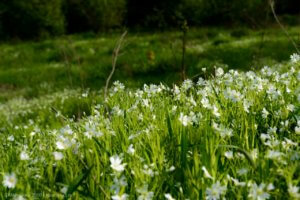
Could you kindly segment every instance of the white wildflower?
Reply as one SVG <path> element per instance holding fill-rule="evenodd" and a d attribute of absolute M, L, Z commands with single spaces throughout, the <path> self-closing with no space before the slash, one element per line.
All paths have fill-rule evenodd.
<path fill-rule="evenodd" d="M 15 196 L 13 200 L 25 200 L 25 197 L 21 196 L 23 195 L 18 195 L 16 196 Z"/>
<path fill-rule="evenodd" d="M 216 71 L 216 76 L 219 77 L 223 75 L 224 74 L 224 70 L 223 69 L 219 67 Z"/>
<path fill-rule="evenodd" d="M 71 140 L 65 137 L 61 137 L 63 136 L 59 137 L 57 142 L 56 143 L 56 147 L 61 150 L 67 149 L 67 148 L 71 147 L 72 143 Z"/>
<path fill-rule="evenodd" d="M 29 156 L 27 152 L 26 151 L 22 151 L 20 154 L 20 159 L 23 160 L 29 160 Z"/>
<path fill-rule="evenodd" d="M 298 118 L 297 122 L 297 126 L 295 128 L 295 132 L 296 134 L 300 134 L 300 121 Z M 299 96 L 300 98 L 300 95 Z"/>
<path fill-rule="evenodd" d="M 263 183 L 261 183 L 258 187 L 256 183 L 249 183 L 250 190 L 248 196 L 251 199 L 258 200 L 262 200 L 269 199 L 270 197 L 270 196 L 265 190 L 266 185 Z"/>
<path fill-rule="evenodd" d="M 135 152 L 135 148 L 134 150 L 133 144 L 129 144 L 131 145 L 128 147 L 127 153 L 131 154 L 132 156 Z"/>
<path fill-rule="evenodd" d="M 143 173 L 151 177 L 155 176 L 153 175 L 158 175 L 158 172 L 153 170 L 154 165 L 153 164 L 149 166 L 148 165 L 144 165 L 144 167 L 142 171 L 143 171 Z"/>
<path fill-rule="evenodd" d="M 86 98 L 88 96 L 88 92 L 84 92 L 83 94 L 82 92 L 82 97 Z"/>
<path fill-rule="evenodd" d="M 273 72 L 272 71 L 270 67 L 266 66 L 265 66 L 261 69 L 261 73 L 267 76 L 271 76 Z"/>
<path fill-rule="evenodd" d="M 235 186 L 241 186 L 242 187 L 246 186 L 246 183 L 244 182 L 240 182 L 239 180 L 232 177 L 228 175 L 227 174 L 227 178 L 233 182 Z"/>
<path fill-rule="evenodd" d="M 71 135 L 73 134 L 73 130 L 71 129 L 69 125 L 66 126 L 60 129 L 60 131 L 62 134 L 66 134 Z"/>
<path fill-rule="evenodd" d="M 214 104 L 213 109 L 213 114 L 218 118 L 222 115 L 220 114 L 218 109 Z"/>
<path fill-rule="evenodd" d="M 142 105 L 145 107 L 149 107 L 150 106 L 149 99 L 142 99 Z"/>
<path fill-rule="evenodd" d="M 59 152 L 53 152 L 54 159 L 58 161 L 62 159 L 63 159 L 64 156 L 63 153 Z"/>
<path fill-rule="evenodd" d="M 126 200 L 127 199 L 129 195 L 125 193 L 126 194 L 118 195 L 114 195 L 112 196 L 112 200 Z"/>
<path fill-rule="evenodd" d="M 258 153 L 258 149 L 253 149 L 250 153 L 251 156 L 253 160 L 256 160 L 257 159 L 259 154 Z"/>
<path fill-rule="evenodd" d="M 84 133 L 85 136 L 90 139 L 91 138 L 94 136 L 95 137 L 99 137 L 103 136 L 103 133 L 100 131 L 98 131 L 95 125 L 91 125 L 90 123 L 86 123 L 85 125 L 85 129 L 86 131 Z"/>
<path fill-rule="evenodd" d="M 193 82 L 191 80 L 187 79 L 188 80 L 184 80 L 184 82 L 182 84 L 181 88 L 186 91 L 187 90 L 191 88 L 192 86 L 193 88 Z"/>
<path fill-rule="evenodd" d="M 179 120 L 182 124 L 183 126 L 187 126 L 192 124 L 192 121 L 189 116 L 185 115 L 182 113 L 180 113 Z"/>
<path fill-rule="evenodd" d="M 260 135 L 260 139 L 264 142 L 267 140 L 271 139 L 271 136 L 267 134 L 263 133 Z"/>
<path fill-rule="evenodd" d="M 296 134 L 300 134 L 300 126 L 296 126 L 295 128 L 295 132 Z"/>
<path fill-rule="evenodd" d="M 37 134 L 35 133 L 37 132 L 33 131 L 30 133 L 30 136 L 34 137 L 33 136 Z"/>
<path fill-rule="evenodd" d="M 270 127 L 267 132 L 269 134 L 276 134 L 277 130 L 277 127 Z"/>
<path fill-rule="evenodd" d="M 281 95 L 281 93 L 274 85 L 270 84 L 268 89 L 267 92 L 268 93 L 271 100 L 277 100 Z"/>
<path fill-rule="evenodd" d="M 10 135 L 7 139 L 7 140 L 12 142 L 13 140 L 14 142 L 14 138 L 15 139 L 13 135 Z"/>
<path fill-rule="evenodd" d="M 227 190 L 227 187 L 226 186 L 222 186 L 218 180 L 217 183 L 214 184 L 210 187 L 212 188 L 207 188 L 206 191 L 206 200 L 217 200 L 221 198 L 221 196 L 225 195 Z"/>
<path fill-rule="evenodd" d="M 113 89 L 114 93 L 122 91 L 126 88 L 125 87 L 121 82 L 117 81 L 116 80 L 113 84 Z"/>
<path fill-rule="evenodd" d="M 209 104 L 209 100 L 205 97 L 203 97 L 201 101 L 201 103 L 204 108 L 208 108 L 208 109 L 212 107 L 210 103 Z"/>
<path fill-rule="evenodd" d="M 268 150 L 268 151 L 265 157 L 271 159 L 279 159 L 282 155 L 282 153 L 278 151 Z"/>
<path fill-rule="evenodd" d="M 171 172 L 175 170 L 176 169 L 175 166 L 172 166 L 168 169 L 166 170 L 169 172 Z"/>
<path fill-rule="evenodd" d="M 110 165 L 112 169 L 118 172 L 121 172 L 125 170 L 126 163 L 122 164 L 122 159 L 117 155 L 113 155 L 115 156 L 110 157 L 110 161 L 111 165 Z"/>
<path fill-rule="evenodd" d="M 171 112 L 174 113 L 176 112 L 177 108 L 178 107 L 174 105 L 172 108 Z"/>
<path fill-rule="evenodd" d="M 287 104 L 287 110 L 290 110 L 288 111 L 293 112 L 295 110 L 295 106 L 293 104 L 289 104 L 288 106 Z"/>
<path fill-rule="evenodd" d="M 165 194 L 164 195 L 167 200 L 174 200 L 176 199 L 172 197 L 171 194 L 167 193 Z"/>
<path fill-rule="evenodd" d="M 124 111 L 117 106 L 114 106 L 112 109 L 112 113 L 118 116 L 122 116 L 120 117 L 124 116 Z"/>
<path fill-rule="evenodd" d="M 229 159 L 233 159 L 233 151 L 228 151 L 224 153 L 225 157 Z"/>
<path fill-rule="evenodd" d="M 211 180 L 215 179 L 210 175 L 205 166 L 202 166 L 202 170 L 204 174 L 204 177 L 206 178 L 213 179 Z"/>
<path fill-rule="evenodd" d="M 293 146 L 295 146 L 295 147 L 299 144 L 297 142 L 293 142 L 293 141 L 285 137 L 284 136 L 284 141 L 282 141 L 282 144 L 285 149 L 287 149 Z"/>
<path fill-rule="evenodd" d="M 220 126 L 222 127 L 219 128 L 221 128 L 219 132 L 221 137 L 223 138 L 228 137 L 230 137 L 234 134 L 232 134 L 233 130 L 225 127 Z"/>
<path fill-rule="evenodd" d="M 17 183 L 17 179 L 15 173 L 10 173 L 12 174 L 5 174 L 3 180 L 3 185 L 8 188 L 15 188 L 15 187 Z"/>
<path fill-rule="evenodd" d="M 63 186 L 65 187 L 61 188 L 60 192 L 64 194 L 66 194 L 68 190 L 68 187 L 67 186 Z"/>
<path fill-rule="evenodd" d="M 249 113 L 249 109 L 251 105 L 252 106 L 253 103 L 249 101 L 246 99 L 244 99 L 243 103 L 243 107 L 245 112 Z"/>
<path fill-rule="evenodd" d="M 205 86 L 206 85 L 206 81 L 202 78 L 200 77 L 197 82 L 197 86 Z"/>
<path fill-rule="evenodd" d="M 242 168 L 238 170 L 237 171 L 238 175 L 242 176 L 247 174 L 249 170 L 246 168 Z"/>
<path fill-rule="evenodd" d="M 296 53 L 295 53 L 291 55 L 290 58 L 292 63 L 296 63 L 300 61 L 300 55 Z"/>
<path fill-rule="evenodd" d="M 267 189 L 269 191 L 270 191 L 275 189 L 275 185 L 274 187 L 273 183 L 269 183 L 271 184 L 268 184 Z"/>
<path fill-rule="evenodd" d="M 111 189 L 115 194 L 119 193 L 122 187 L 126 187 L 128 184 L 125 176 L 121 176 L 120 178 L 114 177 L 114 181 L 113 179 L 114 182 L 112 186 L 111 185 Z"/>
<path fill-rule="evenodd" d="M 295 186 L 291 184 L 289 184 L 288 188 L 288 192 L 291 197 L 296 199 L 300 199 L 299 187 Z"/>
<path fill-rule="evenodd" d="M 138 200 L 149 200 L 153 199 L 154 193 L 152 191 L 148 191 L 148 185 L 146 184 L 142 187 L 137 189 L 138 194 L 139 192 Z"/>
<path fill-rule="evenodd" d="M 265 119 L 268 117 L 269 113 L 265 108 L 263 108 L 262 113 L 262 117 Z"/>
<path fill-rule="evenodd" d="M 217 133 L 219 133 L 222 138 L 231 137 L 233 134 L 233 130 L 229 128 L 227 128 L 223 125 L 220 125 L 220 126 L 214 122 L 213 125 L 213 127 Z"/>
<path fill-rule="evenodd" d="M 226 88 L 228 89 L 224 91 L 224 97 L 227 99 L 231 100 L 232 102 L 236 102 L 240 101 L 243 97 L 240 92 L 239 92 L 235 90 L 231 90 L 230 88 Z"/>

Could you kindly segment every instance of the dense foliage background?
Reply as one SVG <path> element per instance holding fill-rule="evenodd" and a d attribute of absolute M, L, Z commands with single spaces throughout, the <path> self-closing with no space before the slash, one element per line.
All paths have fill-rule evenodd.
<path fill-rule="evenodd" d="M 65 33 L 72 33 L 92 31 L 97 32 L 108 31 L 112 29 L 120 28 L 124 26 L 146 30 L 174 28 L 179 26 L 183 20 L 187 20 L 189 25 L 193 26 L 214 25 L 243 25 L 258 28 L 269 22 L 271 15 L 268 0 L 247 0 L 243 1 L 237 0 L 155 0 L 148 1 L 130 0 L 54 0 L 50 1 L 46 0 L 2 0 L 0 3 L 0 36 L 6 38 L 8 37 L 25 39 L 51 35 L 59 35 Z M 286 23 L 294 24 L 298 22 L 299 18 L 291 15 L 299 14 L 300 8 L 300 2 L 297 0 L 276 0 L 275 4 L 277 12 Z"/>

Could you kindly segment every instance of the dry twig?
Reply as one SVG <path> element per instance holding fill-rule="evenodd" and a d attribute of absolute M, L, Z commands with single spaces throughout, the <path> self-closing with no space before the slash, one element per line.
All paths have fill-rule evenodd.
<path fill-rule="evenodd" d="M 113 52 L 112 59 L 112 70 L 106 81 L 106 83 L 104 93 L 104 100 L 106 100 L 107 96 L 108 89 L 109 85 L 109 83 L 115 71 L 117 60 L 122 44 L 127 33 L 127 31 L 125 31 L 121 36 L 117 43 L 116 44 L 116 45 Z"/>
<path fill-rule="evenodd" d="M 299 55 L 300 53 L 300 52 L 295 42 L 292 37 L 290 37 L 289 33 L 287 31 L 280 21 L 276 14 L 274 7 L 275 2 L 273 1 L 275 0 L 269 0 L 269 5 L 270 3 L 271 10 L 276 21 L 278 23 L 280 27 L 286 35 L 287 37 L 293 45 L 296 50 Z"/>

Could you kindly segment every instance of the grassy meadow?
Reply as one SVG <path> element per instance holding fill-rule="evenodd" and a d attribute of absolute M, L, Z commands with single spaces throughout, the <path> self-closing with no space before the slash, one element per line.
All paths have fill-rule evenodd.
<path fill-rule="evenodd" d="M 121 33 L 97 35 L 89 33 L 62 37 L 40 41 L 13 41 L 0 44 L 0 143 L 0 199 L 111 199 L 115 200 L 136 199 L 142 200 L 159 199 L 206 199 L 210 200 L 225 199 L 300 199 L 300 110 L 300 57 L 280 29 L 270 28 L 264 30 L 203 28 L 188 30 L 185 64 L 188 79 L 181 81 L 181 32 L 141 33 L 129 33 L 122 48 L 107 98 L 103 94 L 103 88 L 111 68 L 113 48 Z M 300 27 L 292 27 L 287 29 L 293 38 L 299 37 Z"/>
<path fill-rule="evenodd" d="M 67 87 L 72 88 L 87 88 L 100 90 L 104 84 L 111 69 L 113 49 L 121 33 L 117 33 L 98 35 L 86 33 L 87 34 L 74 35 L 39 41 L 30 41 L 26 42 L 14 41 L 0 44 L 0 101 L 5 101 L 16 95 L 20 95 L 30 98 L 49 93 L 48 89 L 58 91 Z M 288 39 L 280 29 L 272 28 L 254 31 L 242 28 L 231 29 L 209 28 L 189 30 L 187 34 L 186 55 L 185 61 L 188 77 L 196 79 L 204 66 L 209 72 L 213 72 L 214 66 L 222 67 L 226 69 L 255 70 L 267 65 L 271 66 L 288 61 L 291 54 L 295 51 Z M 126 38 L 119 57 L 116 71 L 113 77 L 114 80 L 119 80 L 130 87 L 140 87 L 145 83 L 162 83 L 170 85 L 174 83 L 180 83 L 180 77 L 182 50 L 182 33 L 178 31 L 156 33 L 129 33 Z M 287 29 L 292 37 L 299 41 L 299 27 L 292 27 Z"/>

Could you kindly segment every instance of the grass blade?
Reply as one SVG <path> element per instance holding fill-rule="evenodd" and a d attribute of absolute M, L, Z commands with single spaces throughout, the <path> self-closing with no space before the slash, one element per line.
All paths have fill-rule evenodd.
<path fill-rule="evenodd" d="M 91 171 L 93 167 L 93 164 L 92 166 L 88 168 L 85 172 L 79 175 L 68 188 L 67 192 L 65 196 L 65 200 L 69 199 L 67 198 L 69 197 L 75 192 L 85 179 L 87 178 Z"/>
<path fill-rule="evenodd" d="M 166 116 L 167 122 L 167 126 L 170 139 L 172 139 L 174 134 L 173 131 L 171 124 L 171 121 L 169 113 L 167 113 Z"/>
<path fill-rule="evenodd" d="M 248 152 L 241 148 L 237 146 L 231 145 L 220 145 L 217 147 L 221 147 L 234 149 L 239 152 L 242 153 L 253 167 L 255 170 L 256 166 L 255 163 L 251 156 Z"/>

